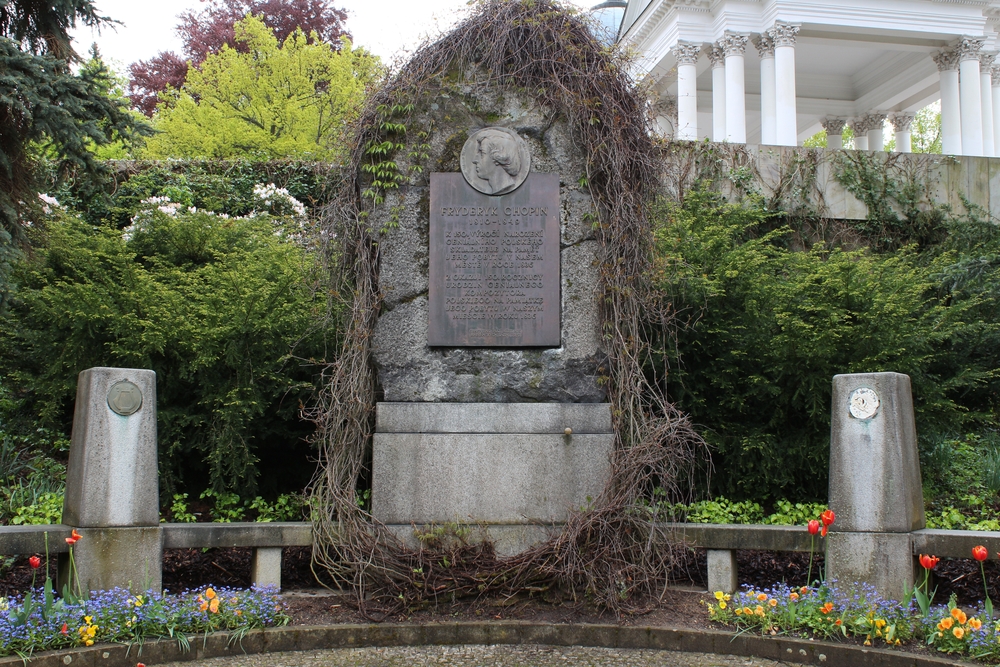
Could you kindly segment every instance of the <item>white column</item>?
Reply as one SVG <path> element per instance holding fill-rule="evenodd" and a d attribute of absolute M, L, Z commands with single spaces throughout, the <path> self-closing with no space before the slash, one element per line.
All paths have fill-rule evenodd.
<path fill-rule="evenodd" d="M 935 53 L 932 56 L 939 70 L 941 97 L 942 135 L 942 150 L 943 154 L 956 155 L 961 154 L 961 119 L 959 85 L 958 54 L 953 48 Z"/>
<path fill-rule="evenodd" d="M 726 94 L 725 55 L 720 46 L 716 44 L 709 49 L 708 55 L 712 68 L 713 96 L 713 125 L 712 140 L 718 142 L 726 141 Z"/>
<path fill-rule="evenodd" d="M 992 96 L 993 116 L 994 138 L 994 156 L 1000 156 L 1000 66 L 995 65 L 992 69 Z"/>
<path fill-rule="evenodd" d="M 796 35 L 800 28 L 796 25 L 778 22 L 767 33 L 774 43 L 775 63 L 775 81 L 777 136 L 777 145 L 793 146 L 797 145 L 797 119 L 795 73 L 795 48 Z"/>
<path fill-rule="evenodd" d="M 901 112 L 890 115 L 890 121 L 893 125 L 895 141 L 895 150 L 899 153 L 912 153 L 911 136 L 911 126 L 914 119 L 914 114 L 910 113 Z"/>
<path fill-rule="evenodd" d="M 868 150 L 869 146 L 868 141 L 868 135 L 867 116 L 855 119 L 849 123 L 854 135 L 854 150 Z"/>
<path fill-rule="evenodd" d="M 983 155 L 983 127 L 979 55 L 986 38 L 963 37 L 957 46 L 959 54 L 960 99 L 962 155 L 979 156 Z"/>
<path fill-rule="evenodd" d="M 725 55 L 726 99 L 726 138 L 729 142 L 742 144 L 746 142 L 746 114 L 744 57 L 748 36 L 744 34 L 727 32 L 721 42 Z"/>
<path fill-rule="evenodd" d="M 842 135 L 846 120 L 842 118 L 832 117 L 827 117 L 820 120 L 820 122 L 827 134 L 827 149 L 841 149 L 843 146 L 843 139 Z"/>
<path fill-rule="evenodd" d="M 759 54 L 761 69 L 760 73 L 761 81 L 760 89 L 761 105 L 761 144 L 773 145 L 777 143 L 777 129 L 775 79 L 776 74 L 775 69 L 774 44 L 770 37 L 765 34 L 756 37 L 753 42 Z"/>
<path fill-rule="evenodd" d="M 677 102 L 678 116 L 678 124 L 675 138 L 681 140 L 698 140 L 697 113 L 697 70 L 696 65 L 701 49 L 699 44 L 679 41 L 672 49 L 677 61 L 678 83 L 678 98 Z"/>
<path fill-rule="evenodd" d="M 877 112 L 866 114 L 866 122 L 868 129 L 867 133 L 868 143 L 868 149 L 874 151 L 884 151 L 884 135 L 883 131 L 886 118 L 886 114 Z"/>
<path fill-rule="evenodd" d="M 995 155 L 995 132 L 992 87 L 992 67 L 998 53 L 980 53 L 980 69 L 983 139 L 983 155 L 991 157 Z"/>

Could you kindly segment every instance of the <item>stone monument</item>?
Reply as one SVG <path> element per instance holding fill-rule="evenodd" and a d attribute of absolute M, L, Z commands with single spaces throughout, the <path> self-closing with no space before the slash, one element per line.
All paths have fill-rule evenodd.
<path fill-rule="evenodd" d="M 871 582 L 882 595 L 898 600 L 903 598 L 906 586 L 912 586 L 915 574 L 910 532 L 926 527 L 910 379 L 907 375 L 883 372 L 836 375 L 833 380 L 829 502 L 837 517 L 827 541 L 827 579 Z"/>
<path fill-rule="evenodd" d="M 426 93 L 413 123 L 429 129 L 429 159 L 376 213 L 385 225 L 394 210 L 399 224 L 382 241 L 379 285 L 384 305 L 375 329 L 374 356 L 383 402 L 378 404 L 374 442 L 372 507 L 374 515 L 406 540 L 413 540 L 414 526 L 450 523 L 484 525 L 501 553 L 515 553 L 546 537 L 573 510 L 599 494 L 605 483 L 613 439 L 610 410 L 599 378 L 603 359 L 597 303 L 597 244 L 592 231 L 592 201 L 582 184 L 586 163 L 565 122 L 526 100 L 499 96 L 489 89 L 468 84 Z"/>
<path fill-rule="evenodd" d="M 97 367 L 79 373 L 62 523 L 79 529 L 82 539 L 73 546 L 81 586 L 88 590 L 104 590 L 119 586 L 138 592 L 161 588 L 161 538 L 159 518 L 155 373 L 150 370 Z M 61 583 L 68 581 L 68 561 L 63 553 L 59 561 Z"/>

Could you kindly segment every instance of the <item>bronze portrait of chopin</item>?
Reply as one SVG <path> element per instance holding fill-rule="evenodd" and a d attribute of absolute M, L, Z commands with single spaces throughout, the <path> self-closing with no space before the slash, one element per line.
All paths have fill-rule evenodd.
<path fill-rule="evenodd" d="M 525 180 L 530 170 L 530 154 L 524 140 L 514 132 L 506 128 L 490 127 L 475 132 L 464 145 L 460 159 L 462 172 L 467 182 L 475 189 L 485 194 L 494 196 L 506 194 L 518 188 Z"/>

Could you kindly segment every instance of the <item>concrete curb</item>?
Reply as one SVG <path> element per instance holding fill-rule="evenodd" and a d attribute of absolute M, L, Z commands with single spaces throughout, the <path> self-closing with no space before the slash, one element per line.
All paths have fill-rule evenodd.
<path fill-rule="evenodd" d="M 70 665 L 93 667 L 133 667 L 140 661 L 147 665 L 248 654 L 378 646 L 543 644 L 548 645 L 680 651 L 765 658 L 788 663 L 845 667 L 938 667 L 977 664 L 936 657 L 926 657 L 900 651 L 778 637 L 764 637 L 713 630 L 510 622 L 414 625 L 396 624 L 368 625 L 293 626 L 255 631 L 230 646 L 228 632 L 190 638 L 190 652 L 182 652 L 175 640 L 160 640 L 145 643 L 142 648 L 108 644 L 79 649 L 40 653 L 25 663 L 18 657 L 0 658 L 0 667 L 63 667 Z"/>

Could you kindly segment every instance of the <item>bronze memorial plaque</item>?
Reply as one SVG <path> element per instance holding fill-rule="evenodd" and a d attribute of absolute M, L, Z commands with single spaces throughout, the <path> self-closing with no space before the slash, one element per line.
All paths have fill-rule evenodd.
<path fill-rule="evenodd" d="M 472 162 L 476 169 L 466 168 L 468 143 L 462 157 L 463 173 L 431 173 L 430 210 L 429 315 L 428 344 L 432 346 L 523 347 L 557 347 L 561 344 L 559 176 L 553 173 L 510 174 L 513 179 L 499 180 L 480 166 L 483 151 Z M 477 179 L 490 182 L 474 188 L 469 184 Z M 527 171 L 527 160 L 520 161 L 520 171 Z M 472 145 L 485 130 L 468 140 Z M 499 191 L 500 196 L 485 193 Z"/>

